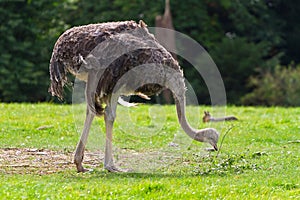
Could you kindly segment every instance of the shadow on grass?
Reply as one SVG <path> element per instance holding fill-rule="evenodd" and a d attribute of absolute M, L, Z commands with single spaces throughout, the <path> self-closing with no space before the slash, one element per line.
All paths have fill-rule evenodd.
<path fill-rule="evenodd" d="M 126 179 L 130 178 L 139 179 L 153 179 L 174 178 L 181 178 L 198 176 L 193 173 L 180 173 L 176 172 L 174 173 L 154 172 L 119 172 L 115 173 L 109 172 L 103 169 L 96 169 L 92 171 L 84 173 L 78 173 L 73 171 L 69 171 L 69 173 L 65 174 L 64 175 L 65 178 L 72 179 L 80 180 L 93 179 Z M 62 173 L 64 172 L 59 172 Z"/>
<path fill-rule="evenodd" d="M 262 152 L 248 153 L 247 154 L 241 153 L 237 154 L 225 155 L 219 156 L 221 157 L 209 156 L 204 157 L 196 154 L 191 158 L 180 163 L 175 164 L 170 166 L 165 169 L 160 169 L 156 171 L 150 172 L 128 172 L 112 173 L 107 171 L 103 169 L 95 169 L 92 171 L 85 173 L 81 173 L 71 172 L 69 178 L 81 179 L 85 179 L 89 178 L 99 179 L 103 178 L 108 179 L 132 178 L 143 179 L 155 178 L 153 179 L 169 178 L 199 177 L 218 176 L 220 177 L 225 176 L 229 176 L 244 173 L 248 171 L 257 171 L 262 169 L 259 162 L 260 158 L 263 157 L 268 156 L 268 153 Z M 183 167 L 183 162 L 187 163 L 185 165 Z"/>

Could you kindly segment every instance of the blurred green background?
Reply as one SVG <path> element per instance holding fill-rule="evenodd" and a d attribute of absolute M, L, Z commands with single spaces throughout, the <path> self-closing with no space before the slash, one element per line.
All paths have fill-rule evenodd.
<path fill-rule="evenodd" d="M 201 44 L 209 53 L 217 65 L 223 78 L 227 94 L 228 104 L 300 106 L 300 56 L 298 52 L 300 45 L 300 1 L 284 0 L 180 0 L 170 0 L 173 23 L 175 30 L 188 35 Z M 48 68 L 52 50 L 56 40 L 65 30 L 73 26 L 111 21 L 130 20 L 143 20 L 150 26 L 155 26 L 155 17 L 164 13 L 165 0 L 65 0 L 57 1 L 43 0 L 0 0 L 0 98 L 0 102 L 33 102 L 58 101 L 48 93 L 49 79 Z M 187 78 L 193 86 L 200 104 L 209 104 L 210 100 L 207 89 L 201 78 L 185 60 L 179 60 Z M 70 90 L 69 97 L 65 101 L 70 103 Z"/>

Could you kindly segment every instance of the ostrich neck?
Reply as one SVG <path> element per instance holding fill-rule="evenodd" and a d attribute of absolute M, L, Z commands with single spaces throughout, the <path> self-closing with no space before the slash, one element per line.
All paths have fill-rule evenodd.
<path fill-rule="evenodd" d="M 186 118 L 186 101 L 184 95 L 183 96 L 175 98 L 175 101 L 177 112 L 179 122 L 182 128 L 187 134 L 187 135 L 193 139 L 197 140 L 198 141 L 203 141 L 203 138 L 200 136 L 202 135 L 200 130 L 197 130 L 191 127 Z"/>

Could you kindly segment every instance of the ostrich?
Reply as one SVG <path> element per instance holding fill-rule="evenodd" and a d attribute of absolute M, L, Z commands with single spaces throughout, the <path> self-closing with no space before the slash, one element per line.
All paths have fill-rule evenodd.
<path fill-rule="evenodd" d="M 105 153 L 104 162 L 104 168 L 111 172 L 115 172 L 122 171 L 114 165 L 112 147 L 112 137 L 113 125 L 116 115 L 116 109 L 118 100 L 121 95 L 138 95 L 145 98 L 158 93 L 166 87 L 172 91 L 174 98 L 179 122 L 183 130 L 193 139 L 200 142 L 206 142 L 212 145 L 216 151 L 219 134 L 214 128 L 207 128 L 199 130 L 193 129 L 187 121 L 185 113 L 186 100 L 185 99 L 185 87 L 183 74 L 178 63 L 166 49 L 157 42 L 153 35 L 148 32 L 147 26 L 142 20 L 138 23 L 131 21 L 124 21 L 122 22 L 111 22 L 87 25 L 72 28 L 63 33 L 58 39 L 54 46 L 49 68 L 51 84 L 50 83 L 49 91 L 53 96 L 63 99 L 63 86 L 68 83 L 67 74 L 70 73 L 82 80 L 86 81 L 85 96 L 87 105 L 85 122 L 83 130 L 75 151 L 74 162 L 78 172 L 83 172 L 87 171 L 82 164 L 85 146 L 88 136 L 91 124 L 95 116 L 104 116 L 106 135 Z"/>

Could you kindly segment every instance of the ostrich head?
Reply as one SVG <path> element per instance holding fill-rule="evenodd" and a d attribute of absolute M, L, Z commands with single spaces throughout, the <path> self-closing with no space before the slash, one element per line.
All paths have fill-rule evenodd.
<path fill-rule="evenodd" d="M 219 134 L 216 129 L 212 128 L 204 128 L 206 129 L 197 130 L 195 135 L 194 140 L 201 142 L 205 142 L 211 144 L 216 151 L 218 150 L 217 143 L 219 138 Z"/>

